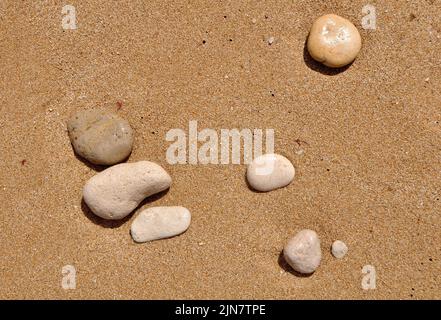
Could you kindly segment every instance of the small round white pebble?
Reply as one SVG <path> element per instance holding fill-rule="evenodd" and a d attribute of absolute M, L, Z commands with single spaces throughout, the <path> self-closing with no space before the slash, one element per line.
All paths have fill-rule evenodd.
<path fill-rule="evenodd" d="M 339 240 L 335 240 L 337 241 L 333 242 L 331 249 L 333 256 L 337 258 L 338 259 L 340 259 L 344 257 L 348 251 L 348 249 L 347 245 L 343 242 Z"/>
<path fill-rule="evenodd" d="M 176 236 L 186 231 L 190 225 L 191 219 L 191 215 L 189 210 L 183 207 L 177 206 L 171 206 L 167 207 L 153 207 L 145 209 L 136 217 L 131 226 L 131 235 L 135 242 L 141 243 Z"/>
<path fill-rule="evenodd" d="M 255 190 L 263 192 L 266 192 L 287 186 L 293 181 L 295 174 L 295 169 L 291 162 L 286 157 L 276 154 L 265 154 L 254 159 L 249 165 L 247 169 L 247 180 L 250 186 Z"/>
<path fill-rule="evenodd" d="M 283 249 L 284 257 L 288 264 L 296 271 L 303 274 L 311 274 L 320 266 L 321 256 L 320 241 L 316 231 L 306 229 L 299 232 L 292 238 L 288 242 Z"/>

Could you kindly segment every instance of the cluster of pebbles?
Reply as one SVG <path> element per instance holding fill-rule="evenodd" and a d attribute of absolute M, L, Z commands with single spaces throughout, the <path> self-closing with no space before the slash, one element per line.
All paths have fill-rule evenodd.
<path fill-rule="evenodd" d="M 129 123 L 117 115 L 101 109 L 94 109 L 81 111 L 72 116 L 67 124 L 70 140 L 75 151 L 79 156 L 94 164 L 110 166 L 87 181 L 83 189 L 83 199 L 92 212 L 103 219 L 116 220 L 124 219 L 138 207 L 144 199 L 170 188 L 172 180 L 167 171 L 158 164 L 148 161 L 141 161 L 133 163 L 120 163 L 127 159 L 131 153 L 134 141 L 134 133 Z M 330 14 L 318 18 L 313 24 L 307 40 L 307 48 L 312 58 L 331 68 L 339 68 L 350 64 L 357 56 L 361 48 L 361 38 L 355 26 L 349 21 L 341 17 Z M 138 243 L 173 237 L 183 233 L 190 227 L 191 215 L 189 209 L 179 206 L 150 207 L 141 211 L 133 221 L 130 229 L 133 240 Z M 288 186 L 295 178 L 295 169 L 290 160 L 279 154 L 266 154 L 254 159 L 248 166 L 246 175 L 249 187 L 259 192 L 268 192 Z M 319 267 L 322 255 L 319 237 L 315 231 L 306 229 L 299 232 L 286 243 L 283 250 L 284 259 L 296 271 L 303 274 L 311 274 Z M 331 245 L 331 253 L 340 260 L 349 250 L 342 241 L 338 240 Z"/>
<path fill-rule="evenodd" d="M 247 180 L 250 187 L 259 192 L 269 192 L 289 185 L 294 179 L 295 173 L 295 169 L 291 161 L 282 155 L 274 154 L 266 154 L 254 159 L 247 168 Z M 295 271 L 304 274 L 310 274 L 314 272 L 320 264 L 322 255 L 319 237 L 315 231 L 306 229 L 299 232 L 286 243 L 283 250 L 283 254 L 286 261 Z M 347 246 L 342 241 L 338 240 L 331 245 L 331 251 L 334 256 L 339 259 L 343 258 L 348 250 Z"/>
<path fill-rule="evenodd" d="M 330 68 L 339 68 L 347 66 L 355 60 L 361 49 L 361 37 L 357 29 L 348 19 L 332 14 L 328 14 L 318 18 L 312 25 L 307 42 L 307 49 L 312 58 Z M 251 188 L 261 192 L 266 192 L 287 186 L 293 181 L 295 174 L 295 168 L 289 160 L 281 155 L 267 154 L 253 160 L 247 170 L 247 179 Z M 300 231 L 287 242 L 283 250 L 285 261 L 296 271 L 303 274 L 311 274 L 319 267 L 322 255 L 319 236 L 312 230 L 305 229 Z M 331 252 L 335 258 L 342 259 L 348 251 L 346 244 L 337 239 L 331 246 Z"/>
<path fill-rule="evenodd" d="M 103 219 L 114 220 L 123 219 L 136 209 L 144 199 L 170 188 L 172 180 L 167 171 L 157 164 L 149 161 L 141 161 L 133 163 L 118 163 L 126 160 L 132 150 L 134 139 L 133 131 L 129 123 L 117 115 L 101 109 L 92 109 L 78 112 L 69 119 L 67 124 L 69 136 L 73 147 L 76 153 L 83 158 L 94 164 L 103 165 L 110 165 L 110 167 L 97 174 L 88 180 L 83 189 L 83 199 L 92 212 Z M 191 217 L 190 211 L 184 207 L 176 206 L 168 207 L 152 207 L 142 211 L 132 222 L 131 231 L 132 238 L 139 243 L 175 236 L 184 232 L 189 228 Z"/>
<path fill-rule="evenodd" d="M 103 219 L 114 220 L 120 220 L 125 218 L 137 208 L 144 199 L 170 188 L 172 179 L 165 169 L 155 163 L 148 161 L 141 161 L 133 163 L 117 163 L 125 160 L 130 155 L 134 142 L 133 131 L 128 122 L 117 115 L 104 110 L 93 109 L 81 111 L 72 116 L 67 125 L 70 139 L 74 149 L 78 155 L 94 164 L 111 166 L 88 180 L 83 189 L 83 199 L 92 212 Z M 135 242 L 140 243 L 172 237 L 183 233 L 189 228 L 191 221 L 191 214 L 188 209 L 180 206 L 152 207 L 142 210 L 133 221 L 130 229 L 132 238 Z M 260 192 L 268 192 L 288 186 L 295 178 L 295 169 L 290 160 L 280 154 L 265 154 L 254 159 L 248 166 L 246 175 L 249 186 L 253 189 Z M 314 272 L 320 263 L 321 257 L 320 241 L 318 236 L 313 230 L 303 230 L 288 241 L 283 250 L 285 259 L 295 271 L 308 274 Z M 340 241 L 336 241 L 332 246 L 332 253 L 338 258 L 342 258 L 347 251 L 346 245 Z"/>

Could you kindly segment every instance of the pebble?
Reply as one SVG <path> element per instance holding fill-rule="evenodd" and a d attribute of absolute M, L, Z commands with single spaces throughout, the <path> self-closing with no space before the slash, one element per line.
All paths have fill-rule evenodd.
<path fill-rule="evenodd" d="M 134 241 L 140 243 L 176 236 L 186 231 L 190 225 L 191 219 L 191 215 L 188 209 L 178 206 L 170 206 L 168 207 L 153 207 L 143 210 L 134 220 L 131 226 L 131 235 Z"/>
<path fill-rule="evenodd" d="M 120 162 L 126 159 L 131 153 L 134 139 L 132 128 L 128 122 L 117 115 L 100 109 L 90 109 L 77 112 L 68 120 L 67 124 L 70 140 L 76 153 L 90 162 L 94 164 L 103 165 L 112 165 Z"/>
<path fill-rule="evenodd" d="M 254 159 L 249 165 L 247 169 L 247 180 L 250 186 L 255 190 L 263 192 L 266 192 L 287 186 L 293 181 L 295 174 L 295 170 L 293 165 L 286 157 L 276 154 L 265 154 Z"/>
<path fill-rule="evenodd" d="M 307 47 L 309 52 L 313 59 L 320 62 L 329 67 L 335 68 L 342 67 L 351 63 L 357 56 L 361 48 L 361 37 L 356 27 L 348 20 L 342 17 L 332 14 L 327 14 L 317 19 L 312 25 L 307 42 Z"/>
<path fill-rule="evenodd" d="M 122 219 L 132 212 L 145 198 L 169 188 L 172 180 L 168 173 L 160 165 L 147 161 L 142 161 L 134 163 L 124 163 L 113 166 L 97 174 L 87 181 L 83 189 L 83 199 L 93 213 L 102 218 L 114 220 Z"/>
<path fill-rule="evenodd" d="M 331 248 L 332 253 L 335 258 L 340 259 L 344 257 L 348 251 L 348 249 L 347 245 L 343 242 L 339 240 L 334 241 Z"/>
<path fill-rule="evenodd" d="M 318 267 L 321 260 L 321 251 L 319 238 L 316 232 L 311 230 L 305 229 L 296 234 L 293 238 L 290 239 L 283 249 L 284 257 L 288 264 L 296 271 L 303 274 L 312 274 Z"/>
<path fill-rule="evenodd" d="M 273 36 L 271 36 L 267 38 L 267 41 L 268 45 L 272 45 L 274 43 L 275 39 Z"/>

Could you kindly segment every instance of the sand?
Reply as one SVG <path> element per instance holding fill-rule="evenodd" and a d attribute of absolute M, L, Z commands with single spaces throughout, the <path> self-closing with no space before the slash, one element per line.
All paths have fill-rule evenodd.
<path fill-rule="evenodd" d="M 224 298 L 317 299 L 329 298 L 382 299 L 441 298 L 441 233 L 441 122 L 441 3 L 437 1 L 369 1 L 378 8 L 377 31 L 361 29 L 363 1 L 260 1 L 76 1 L 78 30 L 61 29 L 61 1 L 0 1 L 0 196 L 2 201 L 0 224 L 0 298 L 109 298 L 113 299 Z M 128 234 L 133 215 L 122 222 L 106 222 L 93 216 L 81 202 L 81 191 L 85 182 L 101 168 L 84 163 L 74 155 L 66 130 L 66 120 L 78 109 L 103 106 L 129 120 L 136 133 L 134 149 L 129 161 L 152 160 L 165 167 L 174 179 L 170 191 L 143 203 L 142 207 L 176 205 L 187 207 L 192 213 L 192 224 L 185 234 L 168 240 L 139 245 Z M 296 180 L 287 188 L 263 194 L 248 190 L 245 179 L 245 165 L 169 165 L 164 155 L 170 143 L 165 141 L 165 133 L 172 128 L 187 128 L 189 120 L 197 120 L 200 128 L 274 128 L 276 140 L 275 151 L 288 157 L 296 167 Z M 305 55 L 304 46 L 309 27 L 317 16 L 330 12 L 349 18 L 360 30 L 364 45 L 357 60 L 348 68 L 337 73 L 322 68 Z M 320 236 L 323 250 L 322 264 L 312 277 L 298 277 L 290 272 L 280 255 L 285 241 L 303 228 L 315 229 Z M 73 264 L 77 274 L 76 290 L 62 290 L 62 267 Z M 372 264 L 377 272 L 376 290 L 362 290 L 363 266 Z M 332 257 L 329 247 L 338 238 L 349 246 L 349 253 L 342 261 Z M 272 36 L 275 40 L 270 46 L 266 39 Z"/>

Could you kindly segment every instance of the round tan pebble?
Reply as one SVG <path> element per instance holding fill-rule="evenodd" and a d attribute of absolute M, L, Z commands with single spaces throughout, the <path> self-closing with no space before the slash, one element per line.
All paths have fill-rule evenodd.
<path fill-rule="evenodd" d="M 361 48 L 361 37 L 357 29 L 349 20 L 334 14 L 327 14 L 317 19 L 312 25 L 307 42 L 307 48 L 313 59 L 329 67 L 336 68 L 342 67 L 351 63 L 357 56 Z"/>
<path fill-rule="evenodd" d="M 319 238 L 316 231 L 306 229 L 299 232 L 292 238 L 288 242 L 283 249 L 284 257 L 288 264 L 296 271 L 303 274 L 312 274 L 318 267 L 321 260 L 321 251 Z"/>
<path fill-rule="evenodd" d="M 128 122 L 117 115 L 100 109 L 91 109 L 78 112 L 69 119 L 67 125 L 70 139 L 76 153 L 90 162 L 94 164 L 103 165 L 112 165 L 120 162 L 126 159 L 130 154 L 132 149 L 134 137 L 132 128 Z"/>
<path fill-rule="evenodd" d="M 265 154 L 254 159 L 249 165 L 247 169 L 247 180 L 250 186 L 255 190 L 263 192 L 266 192 L 287 186 L 293 181 L 295 174 L 295 169 L 291 162 L 286 157 L 276 154 Z"/>

